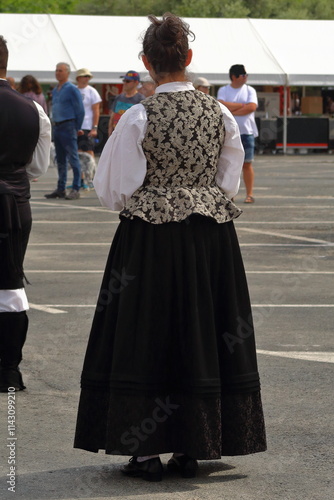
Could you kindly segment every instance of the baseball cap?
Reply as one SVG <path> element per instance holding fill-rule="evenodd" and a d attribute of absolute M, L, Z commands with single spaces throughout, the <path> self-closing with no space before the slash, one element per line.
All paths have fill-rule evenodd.
<path fill-rule="evenodd" d="M 77 69 L 76 78 L 83 76 L 89 76 L 91 79 L 93 76 L 90 71 L 86 68 L 82 68 L 78 70 Z"/>
<path fill-rule="evenodd" d="M 140 81 L 140 77 L 138 72 L 131 70 L 124 75 L 119 78 L 135 81 Z"/>
<path fill-rule="evenodd" d="M 193 83 L 194 87 L 196 88 L 200 86 L 206 87 L 210 87 L 210 83 L 209 82 L 206 78 L 202 77 L 199 77 L 195 79 Z"/>

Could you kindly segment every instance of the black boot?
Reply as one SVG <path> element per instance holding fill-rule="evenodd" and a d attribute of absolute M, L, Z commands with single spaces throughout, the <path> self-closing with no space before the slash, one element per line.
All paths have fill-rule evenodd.
<path fill-rule="evenodd" d="M 12 387 L 17 391 L 25 389 L 21 373 L 19 369 L 19 365 L 22 359 L 22 349 L 25 342 L 28 328 L 28 318 L 26 312 L 22 311 L 23 312 L 4 312 L 0 313 L 0 392 L 8 392 L 8 388 Z"/>

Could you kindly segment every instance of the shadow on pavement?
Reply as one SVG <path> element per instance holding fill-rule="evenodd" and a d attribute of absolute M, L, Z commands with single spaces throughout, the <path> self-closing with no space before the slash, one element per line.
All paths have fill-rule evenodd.
<path fill-rule="evenodd" d="M 200 467 L 198 477 L 191 479 L 182 479 L 177 475 L 169 473 L 165 468 L 164 480 L 159 483 L 149 483 L 139 478 L 132 479 L 124 477 L 120 471 L 120 465 L 89 466 L 31 473 L 19 475 L 17 479 L 15 498 L 27 500 L 52 500 L 93 499 L 123 497 L 129 498 L 144 495 L 144 498 L 160 498 L 160 494 L 166 499 L 166 494 L 170 494 L 173 499 L 173 493 L 178 492 L 182 493 L 198 490 L 202 482 L 206 484 L 240 480 L 248 476 L 240 474 L 222 474 L 235 468 L 227 464 L 215 462 L 200 462 Z"/>

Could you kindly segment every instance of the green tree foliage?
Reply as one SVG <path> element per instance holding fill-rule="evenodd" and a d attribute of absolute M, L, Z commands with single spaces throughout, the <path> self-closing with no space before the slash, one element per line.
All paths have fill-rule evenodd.
<path fill-rule="evenodd" d="M 177 15 L 184 17 L 248 17 L 250 10 L 245 4 L 244 0 L 129 0 L 127 3 L 122 0 L 83 0 L 78 5 L 76 10 L 78 14 L 105 15 L 119 15 L 146 16 L 149 14 L 160 16 L 165 12 L 172 12 Z"/>
<path fill-rule="evenodd" d="M 71 14 L 75 13 L 76 7 L 79 0 L 0 0 L 0 13 L 36 13 L 43 14 L 47 13 L 60 14 Z"/>
<path fill-rule="evenodd" d="M 285 2 L 287 6 L 287 16 L 282 16 L 278 10 L 277 14 L 277 18 L 292 19 L 329 20 L 334 20 L 334 5 L 333 1 L 329 0 L 291 0 Z"/>
<path fill-rule="evenodd" d="M 243 3 L 249 8 L 249 17 L 254 18 L 290 19 L 308 19 L 313 20 L 317 19 L 330 20 L 334 20 L 334 4 L 332 0 L 251 0 L 244 0 Z"/>
<path fill-rule="evenodd" d="M 0 0 L 0 13 L 46 13 L 69 14 L 102 15 L 127 16 L 146 16 L 151 13 L 159 16 L 168 11 L 184 17 L 243 18 L 247 17 L 254 18 L 289 19 L 323 19 L 334 20 L 334 4 L 333 0 Z"/>
<path fill-rule="evenodd" d="M 76 13 L 80 14 L 101 15 L 128 16 L 145 16 L 152 14 L 159 16 L 163 14 L 164 12 L 169 11 L 175 12 L 174 7 L 176 2 L 173 0 L 126 0 L 128 1 L 120 0 L 82 0 L 77 6 Z"/>
<path fill-rule="evenodd" d="M 243 18 L 248 17 L 252 18 L 293 19 L 334 19 L 334 0 L 127 0 L 82 0 L 77 6 L 76 10 L 77 14 L 104 15 L 120 15 L 145 16 L 152 13 L 158 16 L 168 11 L 183 17 Z"/>
<path fill-rule="evenodd" d="M 223 18 L 247 17 L 250 11 L 247 6 L 245 6 L 243 0 L 182 0 L 176 3 L 172 12 L 183 17 L 206 17 Z"/>

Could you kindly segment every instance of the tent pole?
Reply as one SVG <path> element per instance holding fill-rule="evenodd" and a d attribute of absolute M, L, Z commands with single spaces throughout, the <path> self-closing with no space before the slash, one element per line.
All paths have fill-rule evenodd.
<path fill-rule="evenodd" d="M 283 154 L 286 154 L 287 150 L 287 85 L 284 85 L 284 91 L 283 110 Z"/>

